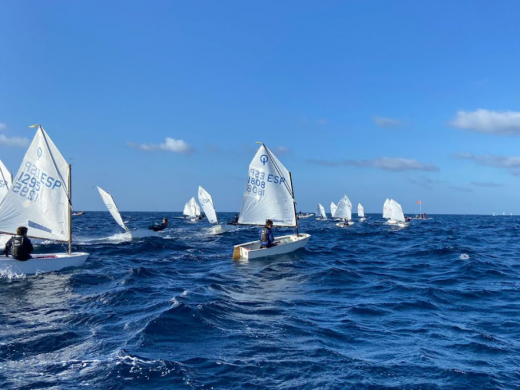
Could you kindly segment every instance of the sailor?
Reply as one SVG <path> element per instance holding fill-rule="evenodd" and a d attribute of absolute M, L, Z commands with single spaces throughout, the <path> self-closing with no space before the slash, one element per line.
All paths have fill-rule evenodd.
<path fill-rule="evenodd" d="M 345 218 L 344 221 L 344 226 L 348 227 L 349 226 L 348 223 L 349 222 L 347 218 Z"/>
<path fill-rule="evenodd" d="M 272 230 L 273 225 L 272 221 L 268 219 L 266 222 L 265 226 L 261 229 L 259 230 L 259 234 L 260 238 L 261 248 L 269 248 L 276 245 L 274 242 L 274 238 Z"/>
<path fill-rule="evenodd" d="M 168 227 L 168 219 L 164 217 L 162 223 L 158 225 L 151 226 L 147 229 L 157 232 L 157 231 L 161 231 Z"/>
<path fill-rule="evenodd" d="M 231 223 L 229 224 L 233 225 L 237 225 L 238 224 L 238 220 L 239 220 L 238 214 L 235 214 Z"/>
<path fill-rule="evenodd" d="M 4 254 L 7 257 L 11 251 L 12 257 L 16 259 L 21 261 L 25 261 L 31 259 L 31 254 L 34 248 L 30 240 L 27 236 L 27 227 L 17 227 L 17 234 L 9 239 L 5 245 Z"/>

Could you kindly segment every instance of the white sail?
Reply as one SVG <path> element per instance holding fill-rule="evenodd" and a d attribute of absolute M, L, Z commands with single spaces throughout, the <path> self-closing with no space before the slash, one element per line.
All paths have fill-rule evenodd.
<path fill-rule="evenodd" d="M 184 209 L 183 214 L 192 218 L 194 218 L 200 215 L 200 209 L 194 197 L 192 197 L 189 202 L 185 205 Z"/>
<path fill-rule="evenodd" d="M 403 213 L 401 205 L 394 200 L 391 200 L 391 211 L 390 220 L 400 222 L 405 222 L 404 213 Z"/>
<path fill-rule="evenodd" d="M 316 214 L 317 216 L 321 216 L 322 219 L 327 219 L 327 216 L 324 207 L 320 204 L 317 205 Z"/>
<path fill-rule="evenodd" d="M 364 216 L 364 209 L 363 207 L 359 202 L 358 207 L 358 217 L 363 218 L 364 218 L 365 214 Z"/>
<path fill-rule="evenodd" d="M 337 218 L 352 220 L 352 205 L 347 195 L 344 195 L 344 196 L 339 202 L 334 216 Z"/>
<path fill-rule="evenodd" d="M 383 212 L 383 218 L 388 219 L 390 218 L 391 210 L 391 203 L 390 199 L 387 198 L 385 202 L 384 201 Z"/>
<path fill-rule="evenodd" d="M 69 241 L 70 227 L 69 213 L 70 207 L 68 186 L 70 171 L 67 163 L 44 129 L 40 126 L 25 156 L 21 166 L 7 194 L 0 205 L 0 232 L 16 234 L 16 229 L 20 226 L 25 226 L 29 228 L 29 236 L 59 241 Z"/>
<path fill-rule="evenodd" d="M 332 201 L 330 206 L 331 212 L 331 217 L 333 218 L 335 217 L 335 213 L 337 209 L 337 205 L 333 202 Z"/>
<path fill-rule="evenodd" d="M 214 224 L 218 224 L 218 221 L 215 209 L 211 195 L 206 191 L 203 187 L 199 186 L 198 194 L 198 198 L 204 212 L 209 222 Z"/>
<path fill-rule="evenodd" d="M 8 171 L 6 167 L 0 159 L 0 201 L 7 195 L 8 191 L 12 184 L 12 174 Z"/>
<path fill-rule="evenodd" d="M 114 219 L 125 231 L 129 231 L 123 220 L 115 202 L 111 194 L 105 191 L 101 188 L 98 186 L 97 188 L 103 201 L 105 204 L 108 210 Z"/>
<path fill-rule="evenodd" d="M 244 224 L 261 225 L 265 224 L 266 219 L 271 219 L 276 226 L 288 226 L 292 227 L 296 226 L 296 218 L 294 206 L 293 191 L 290 178 L 290 173 L 272 153 L 266 146 L 262 144 L 250 164 L 248 179 L 244 192 L 242 206 L 239 218 L 239 223 Z"/>

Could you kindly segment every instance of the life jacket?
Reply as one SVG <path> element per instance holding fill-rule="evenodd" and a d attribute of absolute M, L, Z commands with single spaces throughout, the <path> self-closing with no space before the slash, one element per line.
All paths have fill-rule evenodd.
<path fill-rule="evenodd" d="M 260 240 L 263 245 L 265 245 L 269 244 L 269 230 L 265 227 L 261 229 L 260 234 Z"/>
<path fill-rule="evenodd" d="M 14 236 L 12 239 L 12 245 L 11 254 L 13 258 L 23 260 L 30 258 L 30 254 L 25 244 L 25 237 L 23 236 Z"/>

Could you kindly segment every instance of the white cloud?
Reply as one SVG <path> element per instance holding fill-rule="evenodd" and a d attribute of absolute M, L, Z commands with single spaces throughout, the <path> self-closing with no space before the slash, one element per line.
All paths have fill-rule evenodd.
<path fill-rule="evenodd" d="M 469 160 L 483 166 L 506 169 L 511 174 L 516 176 L 520 176 L 520 156 L 500 156 L 489 154 L 478 156 L 471 153 L 459 153 L 454 155 L 454 158 L 464 160 Z"/>
<path fill-rule="evenodd" d="M 454 127 L 461 129 L 477 132 L 505 136 L 516 136 L 520 135 L 520 112 L 510 111 L 496 111 L 484 109 L 479 109 L 475 111 L 458 111 L 455 119 L 452 120 L 449 124 Z"/>
<path fill-rule="evenodd" d="M 184 154 L 190 154 L 194 152 L 193 148 L 189 144 L 182 140 L 178 140 L 168 137 L 167 137 L 163 143 L 157 144 L 150 143 L 136 144 L 131 142 L 127 143 L 128 146 L 140 149 L 148 152 L 155 151 L 167 151 L 175 153 Z"/>
<path fill-rule="evenodd" d="M 382 157 L 368 160 L 345 160 L 341 161 L 319 160 L 311 159 L 307 162 L 319 165 L 336 167 L 339 166 L 352 166 L 366 168 L 375 168 L 388 171 L 406 171 L 410 170 L 429 171 L 439 171 L 438 167 L 432 164 L 426 164 L 414 159 L 398 158 Z"/>
<path fill-rule="evenodd" d="M 373 118 L 373 119 L 376 125 L 381 128 L 388 129 L 392 128 L 401 127 L 404 123 L 399 120 L 391 118 L 377 116 Z"/>
<path fill-rule="evenodd" d="M 0 145 L 4 146 L 17 147 L 27 147 L 30 143 L 29 139 L 20 137 L 8 137 L 3 134 L 0 134 Z"/>

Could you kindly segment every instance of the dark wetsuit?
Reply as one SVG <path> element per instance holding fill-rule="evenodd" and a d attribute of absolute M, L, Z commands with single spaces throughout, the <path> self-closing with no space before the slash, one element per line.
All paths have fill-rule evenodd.
<path fill-rule="evenodd" d="M 29 238 L 22 236 L 17 235 L 10 238 L 6 244 L 4 251 L 4 255 L 7 256 L 11 253 L 13 258 L 22 261 L 28 260 L 32 258 L 31 255 L 34 249 L 32 244 Z"/>
<path fill-rule="evenodd" d="M 238 223 L 238 218 L 239 220 L 238 216 L 235 216 L 230 224 L 233 225 L 239 224 Z"/>

